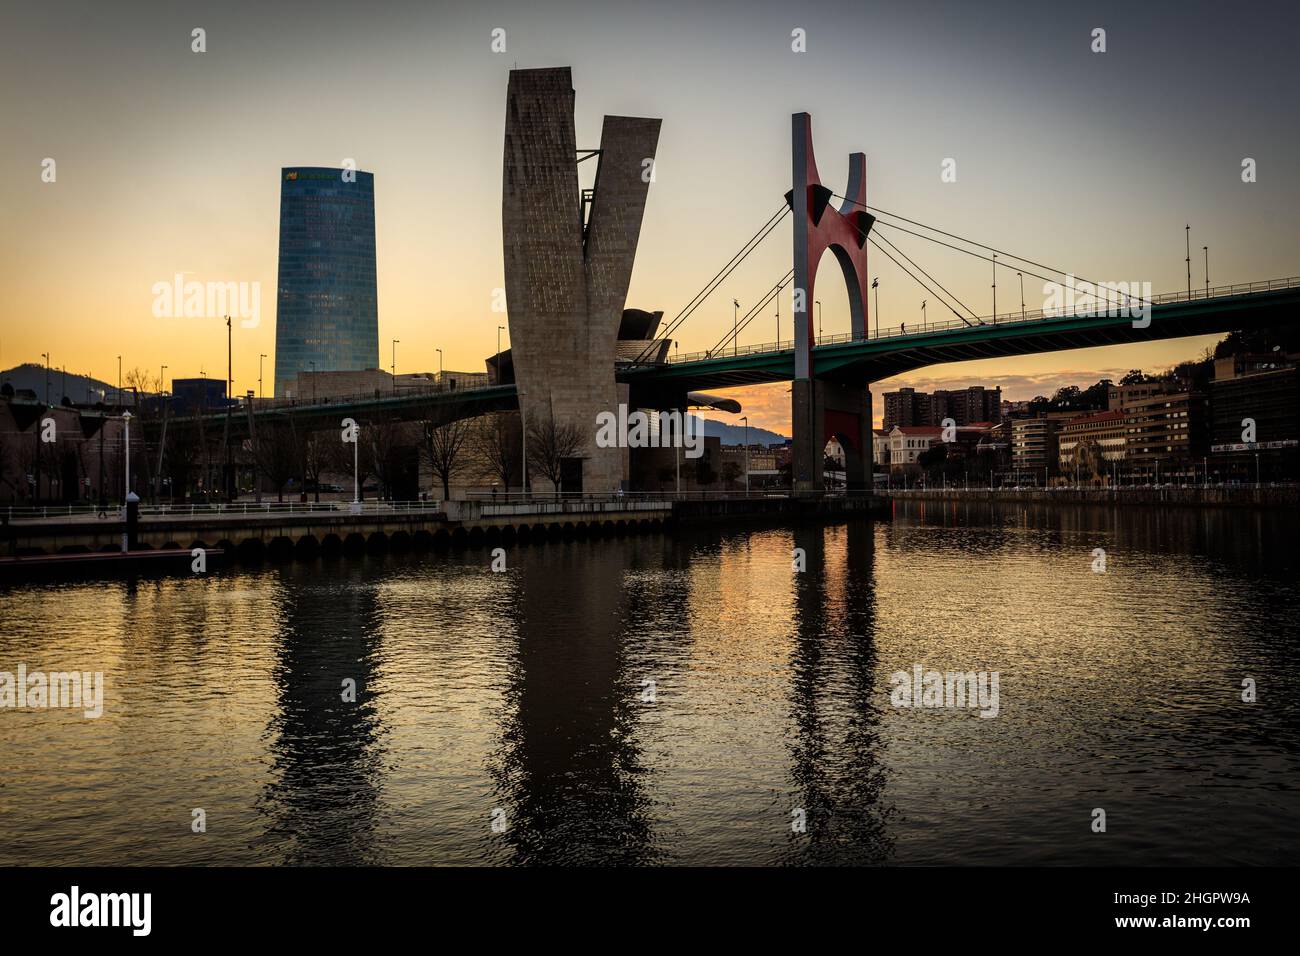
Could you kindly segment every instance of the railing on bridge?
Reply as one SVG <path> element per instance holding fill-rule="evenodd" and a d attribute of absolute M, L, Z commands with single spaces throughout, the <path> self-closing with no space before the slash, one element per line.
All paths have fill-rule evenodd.
<path fill-rule="evenodd" d="M 142 519 L 157 518 L 222 518 L 305 515 L 327 513 L 359 513 L 364 515 L 414 513 L 435 513 L 441 511 L 441 501 L 400 501 L 366 500 L 359 503 L 359 509 L 354 511 L 352 501 L 237 502 L 148 505 L 142 504 L 139 512 Z M 97 505 L 71 504 L 65 505 L 22 507 L 7 506 L 2 513 L 11 522 L 69 519 L 78 520 L 122 520 L 122 506 L 118 504 L 101 507 Z"/>
<path fill-rule="evenodd" d="M 1019 310 L 976 318 L 968 321 L 950 320 L 892 328 L 856 336 L 851 333 L 817 336 L 815 345 L 820 346 L 927 334 L 979 325 L 1000 326 L 1037 322 L 1068 317 L 1107 314 L 1107 303 L 1104 296 L 1091 296 L 1092 301 L 1098 301 L 1098 308 L 1088 312 L 1072 312 L 1065 310 Z M 1300 288 L 1300 276 L 1213 287 L 1206 289 L 1158 294 L 1145 301 L 1132 296 L 1111 300 L 1110 311 L 1143 301 L 1158 305 L 1197 301 Z M 669 356 L 668 365 L 757 354 L 766 354 L 795 350 L 794 340 Z"/>

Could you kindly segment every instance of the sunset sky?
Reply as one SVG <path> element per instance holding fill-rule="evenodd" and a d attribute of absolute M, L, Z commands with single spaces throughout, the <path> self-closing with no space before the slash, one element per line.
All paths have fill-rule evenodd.
<path fill-rule="evenodd" d="M 196 280 L 261 283 L 261 325 L 235 329 L 235 391 L 255 388 L 259 353 L 273 366 L 280 167 L 291 165 L 339 166 L 348 158 L 375 175 L 381 360 L 387 368 L 396 338 L 398 372 L 437 369 L 440 347 L 448 369 L 481 370 L 505 318 L 491 311 L 493 290 L 502 287 L 501 177 L 506 74 L 512 67 L 573 66 L 579 146 L 596 147 L 603 114 L 662 116 L 664 123 L 628 306 L 676 314 L 781 203 L 790 182 L 790 113 L 810 111 L 822 179 L 841 192 L 850 151 L 865 151 L 871 204 L 1100 281 L 1149 281 L 1156 293 L 1186 286 L 1183 225 L 1192 225 L 1192 285 L 1204 286 L 1203 245 L 1208 244 L 1212 284 L 1300 275 L 1295 52 L 1296 15 L 1285 5 L 1090 3 L 1052 11 L 1029 4 L 662 3 L 244 3 L 30 4 L 6 13 L 0 36 L 0 216 L 0 367 L 41 361 L 115 382 L 118 361 L 178 376 L 225 375 L 225 326 L 220 319 L 154 318 L 152 286 L 181 272 Z M 1200 352 L 1212 337 L 929 368 L 873 387 L 876 399 L 889 387 L 1001 385 L 1007 398 L 1026 398 L 1135 367 L 1158 368 Z M 681 352 L 708 349 L 731 325 L 733 297 L 747 308 L 791 266 L 789 220 L 681 330 Z M 979 314 L 991 310 L 988 264 L 904 236 L 898 244 Z M 920 300 L 930 299 L 929 318 L 950 318 L 902 271 L 877 254 L 882 328 L 920 321 Z M 786 384 L 740 394 L 753 424 L 789 433 Z M 818 288 L 828 333 L 848 331 L 847 301 L 836 272 L 824 271 Z M 1014 268 L 998 274 L 999 309 L 1019 304 Z M 773 341 L 775 313 L 747 329 L 741 344 Z M 1025 279 L 1026 308 L 1042 306 L 1042 281 Z M 1258 182 L 1242 183 L 1241 161 L 1256 159 Z M 193 28 L 206 29 L 207 53 L 191 52 Z M 940 182 L 943 159 L 956 159 L 957 182 Z M 507 52 L 491 52 L 491 30 L 506 30 Z M 1095 27 L 1106 29 L 1107 52 L 1090 52 Z M 791 52 L 793 29 L 806 30 L 808 52 Z M 57 161 L 56 182 L 41 181 L 43 159 Z M 782 305 L 782 338 L 790 337 L 789 296 Z"/>

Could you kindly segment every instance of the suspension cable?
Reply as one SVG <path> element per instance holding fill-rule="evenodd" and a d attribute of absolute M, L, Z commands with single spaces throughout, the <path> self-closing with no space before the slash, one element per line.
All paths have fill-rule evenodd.
<path fill-rule="evenodd" d="M 712 355 L 722 352 L 730 341 L 738 336 L 747 326 L 780 292 L 793 278 L 794 270 L 790 269 L 782 279 L 763 295 L 759 302 L 753 306 L 743 319 L 736 323 L 731 331 L 726 333 L 723 337 L 707 354 Z"/>
<path fill-rule="evenodd" d="M 694 312 L 740 265 L 777 226 L 790 211 L 789 205 L 784 203 L 741 248 L 731 259 L 681 311 L 657 337 L 659 339 L 670 338 L 677 330 Z M 654 344 L 648 344 L 631 364 L 640 364 L 654 348 Z"/>
<path fill-rule="evenodd" d="M 1075 274 L 968 239 L 882 209 L 858 202 L 835 193 L 838 198 L 877 214 L 891 217 L 940 234 L 952 239 L 985 249 L 999 256 L 1029 264 L 1063 276 L 1070 276 Z M 997 265 L 995 259 L 979 253 L 943 242 L 930 236 L 878 219 L 877 223 L 935 243 Z M 1115 294 L 1118 302 L 1119 291 L 1107 288 L 1104 284 L 1093 282 L 1082 276 L 1076 277 L 1099 290 Z M 1020 271 L 1049 282 L 1056 282 L 1051 278 L 1021 267 Z M 1142 303 L 1150 304 L 1147 299 L 1130 294 L 1129 299 Z"/>

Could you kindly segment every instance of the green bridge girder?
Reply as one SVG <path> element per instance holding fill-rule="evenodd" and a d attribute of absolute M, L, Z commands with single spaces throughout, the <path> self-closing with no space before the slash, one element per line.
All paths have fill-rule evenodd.
<path fill-rule="evenodd" d="M 814 374 L 820 379 L 864 385 L 929 365 L 1157 340 L 1281 325 L 1295 321 L 1300 307 L 1300 286 L 1280 289 L 1152 305 L 1150 325 L 1136 328 L 1129 316 L 1077 315 L 944 328 L 926 332 L 911 332 L 817 346 L 813 352 Z M 377 415 L 406 419 L 429 418 L 449 420 L 519 407 L 514 384 L 453 391 L 379 396 L 372 398 L 287 405 L 269 405 L 254 410 L 257 423 L 293 422 L 307 428 L 336 427 L 346 416 L 362 421 Z M 667 408 L 684 406 L 687 392 L 788 381 L 794 378 L 794 350 L 785 349 L 618 370 L 617 379 L 631 386 L 633 406 Z M 233 409 L 230 418 L 232 439 L 248 435 L 248 410 Z M 208 414 L 205 428 L 223 427 L 225 413 Z M 192 416 L 173 418 L 169 427 L 193 425 L 197 419 Z M 150 432 L 162 424 L 156 420 L 144 424 Z"/>
<path fill-rule="evenodd" d="M 1294 288 L 1153 305 L 1148 327 L 1135 327 L 1130 316 L 1077 315 L 948 328 L 927 332 L 898 334 L 819 346 L 813 350 L 814 375 L 820 379 L 866 384 L 929 365 L 1148 341 L 1286 324 L 1295 320 L 1300 302 L 1300 289 Z M 726 388 L 794 379 L 794 350 L 784 350 L 720 356 L 701 360 L 627 370 L 618 377 L 633 386 L 634 400 L 644 396 L 648 405 L 683 391 Z"/>

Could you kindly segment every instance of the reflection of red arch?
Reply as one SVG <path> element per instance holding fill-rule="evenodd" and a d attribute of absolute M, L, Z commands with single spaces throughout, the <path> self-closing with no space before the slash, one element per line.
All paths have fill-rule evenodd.
<path fill-rule="evenodd" d="M 866 238 L 875 219 L 865 210 L 866 159 L 863 153 L 851 153 L 845 203 L 837 209 L 831 206 L 832 192 L 821 183 L 814 156 L 810 113 L 797 113 L 792 116 L 793 161 L 792 180 L 794 187 L 786 197 L 794 212 L 795 378 L 813 377 L 812 358 L 814 332 L 810 317 L 815 295 L 814 286 L 818 266 L 825 251 L 831 249 L 841 268 L 848 292 L 852 331 L 855 338 L 863 336 L 867 327 L 868 277 Z"/>

